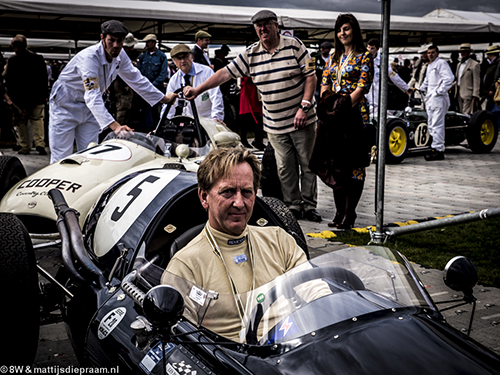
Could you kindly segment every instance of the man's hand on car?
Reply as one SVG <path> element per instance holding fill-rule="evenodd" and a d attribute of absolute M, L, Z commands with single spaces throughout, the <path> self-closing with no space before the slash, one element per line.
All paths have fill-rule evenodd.
<path fill-rule="evenodd" d="M 188 100 L 191 100 L 196 98 L 199 94 L 197 88 L 194 88 L 190 86 L 185 86 L 183 90 L 184 97 Z"/>
<path fill-rule="evenodd" d="M 159 101 L 164 104 L 172 103 L 172 104 L 174 103 L 178 96 L 179 95 L 173 92 L 169 92 Z"/>
<path fill-rule="evenodd" d="M 117 134 L 121 132 L 122 131 L 128 131 L 133 132 L 133 129 L 132 129 L 126 125 L 120 125 L 116 120 L 109 125 L 109 128 L 115 132 Z"/>

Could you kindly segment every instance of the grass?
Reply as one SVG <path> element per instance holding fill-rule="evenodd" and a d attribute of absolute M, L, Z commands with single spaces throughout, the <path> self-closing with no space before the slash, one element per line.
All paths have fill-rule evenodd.
<path fill-rule="evenodd" d="M 411 261 L 425 266 L 442 270 L 450 259 L 458 255 L 462 255 L 470 259 L 476 266 L 479 276 L 479 284 L 500 287 L 500 217 L 484 220 L 398 236 L 388 241 L 384 245 L 403 254 Z M 366 245 L 370 240 L 369 234 L 353 232 L 338 233 L 334 241 L 341 241 L 346 244 L 355 245 Z"/>

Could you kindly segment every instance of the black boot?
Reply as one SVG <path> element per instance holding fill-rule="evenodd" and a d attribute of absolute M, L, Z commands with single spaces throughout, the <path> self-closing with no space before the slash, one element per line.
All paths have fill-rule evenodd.
<path fill-rule="evenodd" d="M 345 215 L 346 199 L 346 191 L 345 187 L 340 187 L 333 190 L 333 194 L 336 208 L 336 212 L 335 216 L 332 221 L 333 222 L 328 223 L 328 227 L 338 227 L 342 221 Z"/>
<path fill-rule="evenodd" d="M 356 180 L 351 180 L 347 188 L 346 200 L 345 215 L 342 221 L 337 228 L 342 229 L 351 229 L 354 225 L 357 216 L 355 211 L 361 197 L 364 185 L 364 181 Z"/>

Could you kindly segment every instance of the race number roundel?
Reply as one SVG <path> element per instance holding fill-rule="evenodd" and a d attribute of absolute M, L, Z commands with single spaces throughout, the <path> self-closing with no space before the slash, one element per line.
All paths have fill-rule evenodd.
<path fill-rule="evenodd" d="M 180 173 L 180 171 L 159 169 L 145 172 L 138 175 L 126 183 L 113 194 L 106 206 L 103 210 L 96 228 L 94 236 L 94 250 L 97 256 L 102 256 L 108 252 L 122 237 L 138 219 L 155 197 Z"/>
<path fill-rule="evenodd" d="M 422 147 L 426 146 L 429 142 L 430 140 L 430 136 L 428 131 L 428 127 L 426 123 L 422 123 L 417 126 L 415 133 L 414 141 L 416 146 L 418 147 Z"/>
<path fill-rule="evenodd" d="M 131 158 L 132 154 L 131 150 L 125 145 L 121 143 L 109 143 L 107 142 L 85 150 L 78 154 L 88 159 L 100 160 L 115 161 L 125 161 Z"/>

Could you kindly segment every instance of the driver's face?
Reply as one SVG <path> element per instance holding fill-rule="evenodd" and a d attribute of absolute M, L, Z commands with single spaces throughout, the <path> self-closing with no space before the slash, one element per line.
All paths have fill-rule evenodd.
<path fill-rule="evenodd" d="M 227 234 L 238 236 L 242 234 L 252 214 L 256 196 L 256 192 L 253 185 L 253 172 L 251 167 L 248 163 L 244 162 L 239 164 L 234 168 L 232 176 L 227 176 L 216 182 L 208 192 L 200 189 L 198 193 L 203 207 L 208 210 L 209 222 L 214 229 Z"/>

